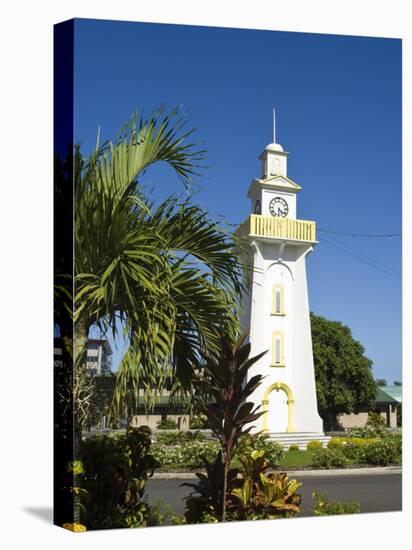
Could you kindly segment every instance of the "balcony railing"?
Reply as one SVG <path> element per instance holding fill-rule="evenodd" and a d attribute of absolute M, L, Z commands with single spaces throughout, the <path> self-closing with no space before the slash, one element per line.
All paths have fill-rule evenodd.
<path fill-rule="evenodd" d="M 312 221 L 283 218 L 251 214 L 249 218 L 242 224 L 242 232 L 245 231 L 251 236 L 302 241 L 307 241 L 312 242 L 316 241 L 316 223 Z"/>

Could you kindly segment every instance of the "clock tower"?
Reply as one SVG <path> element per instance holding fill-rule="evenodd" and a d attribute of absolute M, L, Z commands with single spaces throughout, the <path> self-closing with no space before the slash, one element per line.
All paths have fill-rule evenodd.
<path fill-rule="evenodd" d="M 254 432 L 263 431 L 286 446 L 296 444 L 303 448 L 311 440 L 316 439 L 325 444 L 329 439 L 323 434 L 323 423 L 318 413 L 317 406 L 306 272 L 306 259 L 317 244 L 315 222 L 297 219 L 297 194 L 302 188 L 287 176 L 287 152 L 277 143 L 270 143 L 259 157 L 262 162 L 261 177 L 253 180 L 249 188 L 248 196 L 251 200 L 251 213 L 238 231 L 245 241 L 245 261 L 249 268 L 247 290 L 243 297 L 242 326 L 248 331 L 251 345 L 251 356 L 269 350 L 250 370 L 249 377 L 262 373 L 265 379 L 250 398 L 261 405 L 264 414 L 254 424 Z"/>

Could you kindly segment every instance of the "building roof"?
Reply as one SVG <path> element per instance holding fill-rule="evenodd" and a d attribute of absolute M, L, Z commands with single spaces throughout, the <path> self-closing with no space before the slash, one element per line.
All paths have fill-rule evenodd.
<path fill-rule="evenodd" d="M 283 191 L 288 190 L 292 192 L 298 192 L 302 188 L 296 183 L 286 176 L 280 174 L 261 179 L 257 178 L 253 179 L 249 188 L 247 196 L 251 198 L 257 189 L 263 188 Z"/>
<path fill-rule="evenodd" d="M 379 386 L 378 389 L 376 399 L 376 403 L 395 403 L 402 404 L 402 385 L 399 386 Z"/>
<path fill-rule="evenodd" d="M 266 146 L 265 151 L 282 152 L 284 152 L 283 146 L 277 143 L 271 143 Z"/>

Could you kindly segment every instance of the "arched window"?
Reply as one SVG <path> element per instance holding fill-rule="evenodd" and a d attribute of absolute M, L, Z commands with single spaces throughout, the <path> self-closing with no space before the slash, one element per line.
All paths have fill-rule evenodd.
<path fill-rule="evenodd" d="M 284 355 L 284 339 L 282 331 L 274 331 L 272 338 L 272 366 L 285 366 Z"/>
<path fill-rule="evenodd" d="M 284 308 L 284 292 L 283 285 L 274 285 L 272 292 L 272 315 L 285 315 Z"/>

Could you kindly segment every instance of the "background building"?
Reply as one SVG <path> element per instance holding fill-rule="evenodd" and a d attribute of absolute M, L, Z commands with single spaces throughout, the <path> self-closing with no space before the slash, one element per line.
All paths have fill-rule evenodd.
<path fill-rule="evenodd" d="M 113 351 L 108 341 L 104 339 L 89 339 L 87 345 L 87 353 L 86 364 L 90 374 L 95 375 L 107 374 L 111 372 Z M 62 354 L 62 343 L 60 338 L 54 338 L 54 361 L 60 361 Z"/>
<path fill-rule="evenodd" d="M 384 419 L 387 427 L 392 428 L 400 427 L 401 421 L 402 393 L 402 385 L 390 386 L 378 387 L 375 403 L 374 412 L 378 412 Z M 370 409 L 365 407 L 360 409 L 357 413 L 343 414 L 338 417 L 338 421 L 342 428 L 364 427 L 367 422 Z"/>
<path fill-rule="evenodd" d="M 112 355 L 113 353 L 110 345 L 108 341 L 104 339 L 89 339 L 87 345 L 87 353 L 86 364 L 91 374 L 96 375 L 106 374 L 111 372 L 112 360 Z"/>

